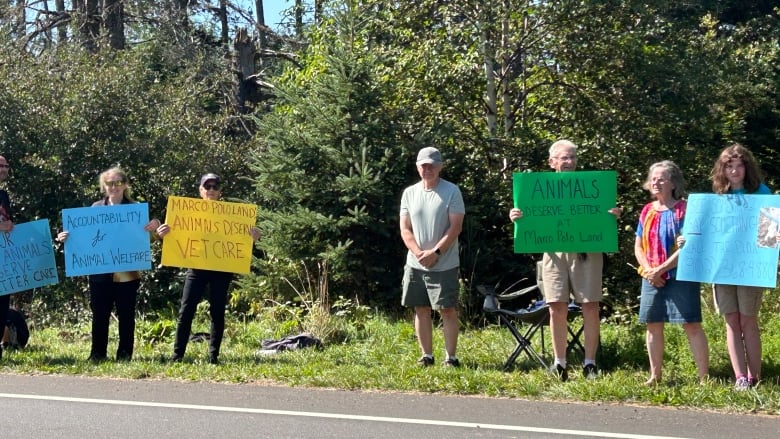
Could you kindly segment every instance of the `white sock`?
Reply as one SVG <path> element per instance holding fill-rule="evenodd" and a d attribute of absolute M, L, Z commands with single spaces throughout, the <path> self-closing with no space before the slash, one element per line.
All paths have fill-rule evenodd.
<path fill-rule="evenodd" d="M 555 358 L 554 363 L 554 365 L 559 365 L 564 368 L 567 366 L 566 359 Z"/>

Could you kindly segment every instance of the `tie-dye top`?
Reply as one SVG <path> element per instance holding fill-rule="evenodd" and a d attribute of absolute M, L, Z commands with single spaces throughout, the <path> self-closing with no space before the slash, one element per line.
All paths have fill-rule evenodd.
<path fill-rule="evenodd" d="M 636 235 L 641 239 L 643 251 L 650 265 L 654 267 L 663 263 L 677 250 L 676 237 L 680 234 L 687 205 L 684 200 L 679 200 L 671 209 L 660 211 L 653 208 L 653 202 L 645 205 L 640 215 Z M 677 269 L 672 269 L 665 274 L 666 279 L 674 278 Z"/>

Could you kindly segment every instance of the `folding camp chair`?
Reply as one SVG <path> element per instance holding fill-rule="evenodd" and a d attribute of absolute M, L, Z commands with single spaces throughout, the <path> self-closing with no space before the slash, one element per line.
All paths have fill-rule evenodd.
<path fill-rule="evenodd" d="M 549 306 L 543 299 L 543 291 L 541 275 L 541 263 L 537 263 L 537 284 L 514 292 L 497 294 L 494 286 L 481 285 L 476 288 L 485 296 L 482 310 L 488 314 L 496 315 L 500 324 L 507 329 L 516 341 L 516 346 L 504 364 L 504 370 L 509 370 L 521 354 L 525 352 L 532 361 L 534 360 L 546 369 L 550 367 L 545 360 L 545 350 L 544 327 L 549 324 L 550 315 Z M 568 331 L 567 356 L 572 350 L 577 349 L 584 353 L 584 348 L 580 340 L 583 330 L 581 325 L 575 332 L 569 324 Z M 581 314 L 581 307 L 570 301 L 567 318 L 571 321 L 574 317 Z M 536 333 L 540 334 L 540 354 L 533 347 L 532 341 Z M 512 303 L 523 303 L 521 307 L 511 307 Z"/>

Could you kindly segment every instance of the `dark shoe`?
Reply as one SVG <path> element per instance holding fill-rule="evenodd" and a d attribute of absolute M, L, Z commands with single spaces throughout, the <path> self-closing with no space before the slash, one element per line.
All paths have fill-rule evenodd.
<path fill-rule="evenodd" d="M 178 355 L 173 355 L 170 359 L 169 361 L 173 363 L 181 363 L 183 359 L 183 357 Z"/>
<path fill-rule="evenodd" d="M 107 361 L 107 356 L 103 355 L 98 355 L 92 354 L 88 357 L 88 361 L 92 362 L 93 363 L 100 363 L 106 361 Z"/>
<path fill-rule="evenodd" d="M 459 359 L 455 358 L 449 358 L 444 361 L 443 366 L 448 367 L 456 367 L 454 368 L 460 367 Z"/>
<path fill-rule="evenodd" d="M 435 361 L 433 357 L 423 356 L 421 358 L 417 360 L 417 364 L 424 367 L 428 367 L 434 365 Z"/>
<path fill-rule="evenodd" d="M 588 364 L 583 367 L 583 377 L 586 379 L 594 379 L 598 378 L 599 374 L 599 372 L 595 364 Z"/>
<path fill-rule="evenodd" d="M 116 360 L 118 362 L 128 362 L 132 360 L 132 354 L 125 352 L 119 352 L 121 353 L 117 353 Z"/>
<path fill-rule="evenodd" d="M 213 355 L 210 355 L 208 361 L 209 364 L 218 365 L 219 363 L 218 357 Z"/>
<path fill-rule="evenodd" d="M 561 364 L 557 364 L 553 366 L 552 370 L 551 370 L 553 374 L 557 375 L 560 380 L 560 381 L 565 382 L 568 380 L 568 374 L 567 369 L 560 365 Z"/>

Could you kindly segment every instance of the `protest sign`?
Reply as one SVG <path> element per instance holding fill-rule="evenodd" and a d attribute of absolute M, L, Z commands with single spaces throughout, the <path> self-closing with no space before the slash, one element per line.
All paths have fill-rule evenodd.
<path fill-rule="evenodd" d="M 67 231 L 69 235 L 65 243 L 65 262 L 66 276 L 70 277 L 75 276 L 151 269 L 150 233 L 143 229 L 148 222 L 148 205 L 144 203 L 131 203 L 118 205 L 89 207 L 66 209 L 62 211 L 63 230 Z"/>
<path fill-rule="evenodd" d="M 0 261 L 0 296 L 52 284 L 58 283 L 58 276 L 55 262 L 50 229 L 48 220 L 44 219 L 26 223 L 16 224 L 11 232 L 0 232 L 0 253 L 2 257 Z"/>
<path fill-rule="evenodd" d="M 256 223 L 257 205 L 216 201 L 201 199 L 172 196 L 168 198 L 166 220 L 171 230 L 163 239 L 162 264 L 168 266 L 202 269 L 244 274 L 249 273 L 253 247 L 253 240 L 249 231 Z"/>
<path fill-rule="evenodd" d="M 780 196 L 770 195 L 718 194 L 693 194 L 689 197 L 683 228 L 683 235 L 686 241 L 680 251 L 676 277 L 680 280 L 725 284 L 775 288 L 777 276 L 778 250 L 776 239 L 780 223 Z"/>
<path fill-rule="evenodd" d="M 567 252 L 617 252 L 617 229 L 616 218 L 607 211 L 616 205 L 616 171 L 576 171 L 569 172 L 515 173 L 513 198 L 515 207 L 523 210 L 523 217 L 514 223 L 514 253 Z"/>

